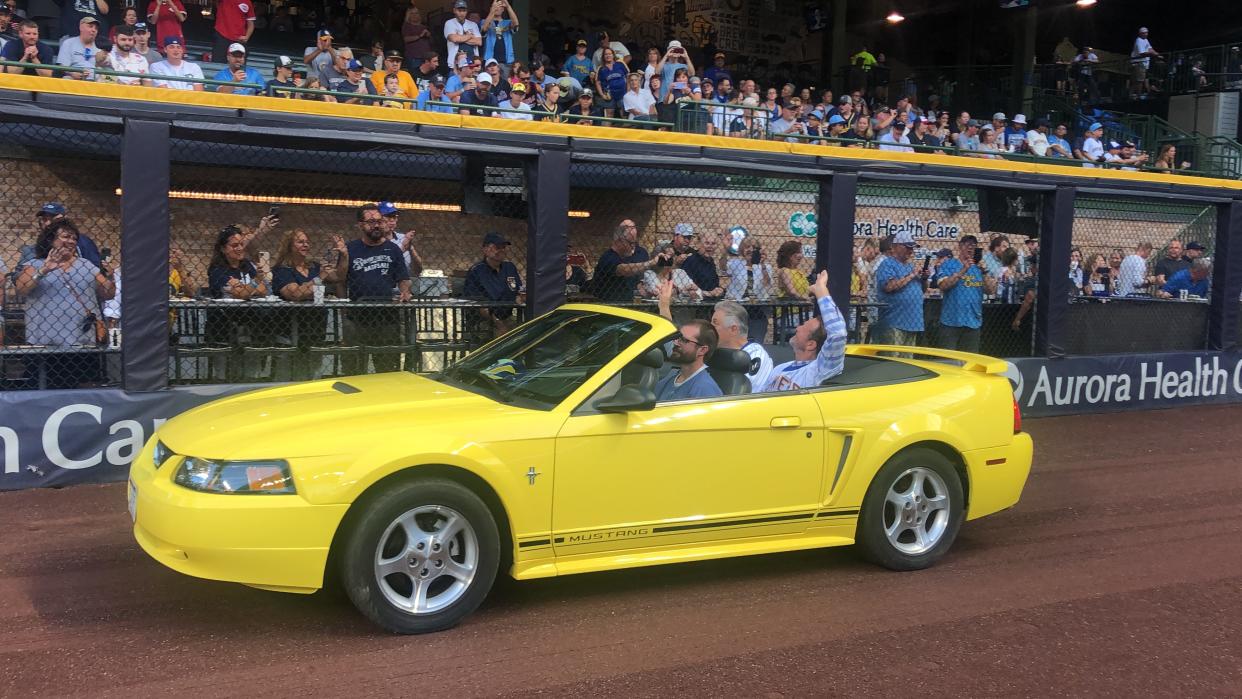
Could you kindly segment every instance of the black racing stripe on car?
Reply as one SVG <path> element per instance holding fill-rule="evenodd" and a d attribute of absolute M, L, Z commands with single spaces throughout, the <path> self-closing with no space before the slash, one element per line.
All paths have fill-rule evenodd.
<path fill-rule="evenodd" d="M 653 528 L 654 533 L 681 531 L 721 527 L 728 527 L 755 524 L 761 524 L 813 518 L 813 514 L 809 513 L 753 518 L 749 519 L 714 522 L 699 522 L 687 524 L 662 526 Z"/>
<path fill-rule="evenodd" d="M 519 542 L 519 548 L 527 548 L 531 547 L 548 545 L 552 542 L 548 539 L 541 539 L 537 540 L 534 540 L 522 542 Z"/>
<path fill-rule="evenodd" d="M 859 510 L 854 509 L 850 510 L 827 511 L 820 512 L 816 515 L 818 518 L 822 518 L 842 516 L 851 516 L 859 514 Z"/>
<path fill-rule="evenodd" d="M 553 542 L 559 544 L 564 542 L 564 537 L 556 537 Z"/>

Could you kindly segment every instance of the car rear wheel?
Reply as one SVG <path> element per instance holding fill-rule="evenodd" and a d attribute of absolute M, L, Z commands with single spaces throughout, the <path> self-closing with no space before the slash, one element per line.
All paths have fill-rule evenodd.
<path fill-rule="evenodd" d="M 491 588 L 497 573 L 500 549 L 497 525 L 483 501 L 465 486 L 449 480 L 431 479 L 401 483 L 370 501 L 346 538 L 341 574 L 349 599 L 365 616 L 392 632 L 410 634 L 433 632 L 454 626 L 477 608 Z"/>
<path fill-rule="evenodd" d="M 914 448 L 896 455 L 882 467 L 872 482 L 865 497 L 858 527 L 858 544 L 865 557 L 876 564 L 895 570 L 915 570 L 931 566 L 947 552 L 957 536 L 964 514 L 964 495 L 961 481 L 952 463 L 942 454 L 930 449 Z"/>

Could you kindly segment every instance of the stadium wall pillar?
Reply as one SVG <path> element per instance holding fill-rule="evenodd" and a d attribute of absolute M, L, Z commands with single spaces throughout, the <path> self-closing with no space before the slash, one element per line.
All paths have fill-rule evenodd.
<path fill-rule="evenodd" d="M 122 386 L 128 391 L 152 391 L 165 389 L 168 385 L 169 330 L 168 291 L 170 232 L 169 218 L 170 150 L 169 123 L 161 121 L 125 119 L 121 157 L 121 250 L 124 256 L 121 271 L 121 350 Z"/>

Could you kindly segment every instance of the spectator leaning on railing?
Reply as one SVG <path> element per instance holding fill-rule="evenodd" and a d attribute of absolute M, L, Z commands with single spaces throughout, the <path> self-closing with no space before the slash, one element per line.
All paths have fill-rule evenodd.
<path fill-rule="evenodd" d="M 185 49 L 180 36 L 170 36 L 165 43 L 166 59 L 151 65 L 150 72 L 153 76 L 160 76 L 203 79 L 201 68 L 196 64 L 184 60 Z M 178 80 L 161 80 L 157 78 L 152 80 L 152 84 L 156 87 L 184 90 L 203 91 L 205 86 L 201 83 Z"/>
<path fill-rule="evenodd" d="M 1157 291 L 1157 295 L 1162 298 L 1178 298 L 1181 292 L 1186 292 L 1188 296 L 1193 296 L 1203 299 L 1208 298 L 1210 287 L 1212 264 L 1208 259 L 1197 259 L 1186 269 L 1181 270 L 1172 275 L 1166 283 Z"/>
<path fill-rule="evenodd" d="M 34 21 L 25 20 L 19 26 L 19 39 L 6 43 L 0 51 L 0 60 L 32 64 L 28 67 L 14 66 L 5 66 L 5 72 L 46 77 L 52 77 L 53 71 L 49 68 L 37 67 L 43 65 L 53 65 L 55 61 L 51 49 L 39 41 L 39 27 Z"/>
<path fill-rule="evenodd" d="M 96 44 L 99 22 L 93 15 L 86 15 L 79 21 L 78 36 L 66 37 L 62 38 L 57 56 L 56 62 L 61 65 L 70 67 L 81 68 L 83 71 L 65 71 L 59 75 L 68 79 L 93 80 L 96 56 L 100 50 Z"/>

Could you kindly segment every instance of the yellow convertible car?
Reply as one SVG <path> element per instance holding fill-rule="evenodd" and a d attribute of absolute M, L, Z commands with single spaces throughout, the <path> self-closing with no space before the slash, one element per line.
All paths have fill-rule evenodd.
<path fill-rule="evenodd" d="M 303 594 L 338 582 L 363 614 L 392 632 L 419 633 L 452 627 L 479 606 L 502 568 L 517 579 L 853 544 L 877 564 L 904 571 L 929 566 L 947 553 L 962 523 L 1015 505 L 1031 468 L 1032 440 L 1023 432 L 1003 361 L 970 354 L 920 348 L 933 362 L 887 358 L 881 345 L 848 347 L 844 371 L 813 388 L 773 393 L 745 393 L 747 363 L 731 363 L 728 349 L 710 363 L 718 384 L 736 388 L 724 396 L 657 403 L 653 390 L 675 325 L 648 313 L 594 305 L 568 305 L 524 324 L 437 374 L 390 373 L 302 383 L 242 394 L 187 411 L 161 426 L 132 466 L 128 494 L 136 541 L 154 559 L 184 574 Z"/>

